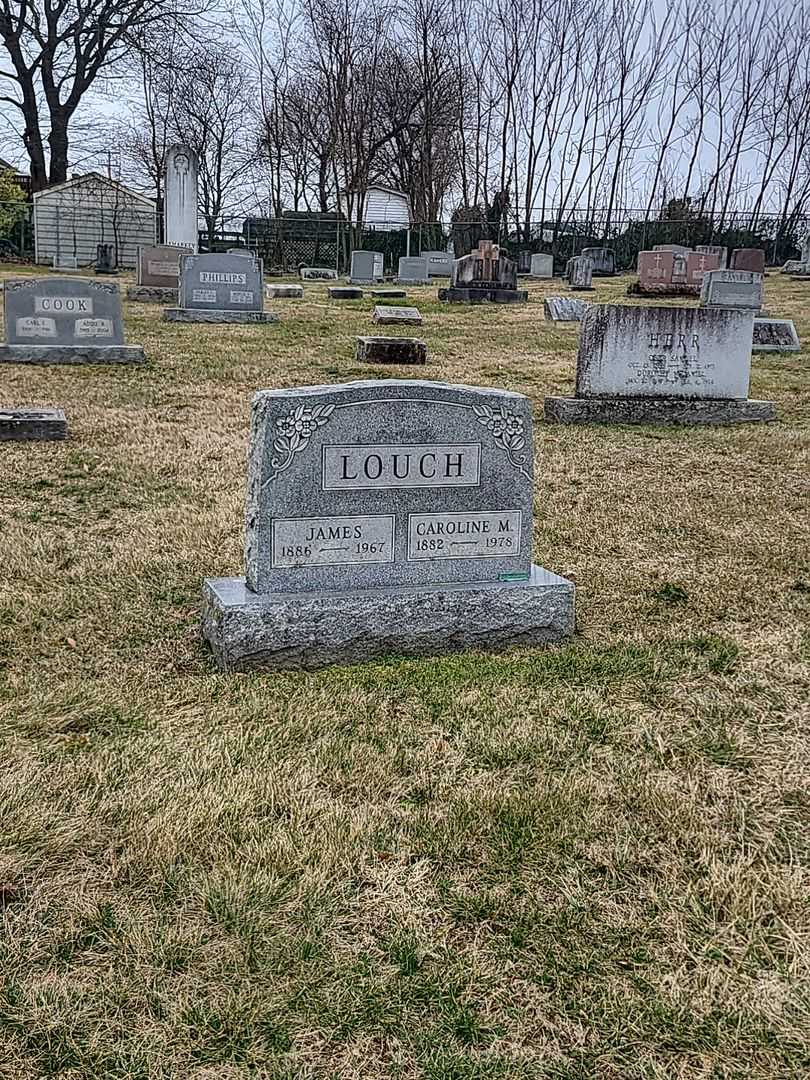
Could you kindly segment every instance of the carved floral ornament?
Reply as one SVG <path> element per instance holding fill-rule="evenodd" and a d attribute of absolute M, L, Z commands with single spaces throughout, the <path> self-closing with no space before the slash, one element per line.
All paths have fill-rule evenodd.
<path fill-rule="evenodd" d="M 336 408 L 336 404 L 323 404 L 310 407 L 301 404 L 275 421 L 274 426 L 273 454 L 270 462 L 275 472 L 271 480 L 291 466 L 296 454 L 305 450 L 314 432 L 328 422 Z M 530 480 L 530 475 L 526 468 L 527 455 L 519 453 L 526 447 L 523 418 L 518 414 L 510 412 L 502 405 L 495 408 L 489 405 L 462 406 L 472 409 L 479 423 L 492 434 L 495 444 L 505 452 L 511 465 L 525 477 Z M 372 400 L 363 403 L 355 402 L 351 405 L 372 404 Z"/>

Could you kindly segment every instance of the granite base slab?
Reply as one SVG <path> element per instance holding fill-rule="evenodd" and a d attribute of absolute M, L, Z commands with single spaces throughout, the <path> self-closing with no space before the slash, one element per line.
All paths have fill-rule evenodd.
<path fill-rule="evenodd" d="M 571 636 L 575 628 L 574 583 L 538 566 L 532 566 L 530 578 L 520 581 L 370 589 L 352 593 L 260 594 L 247 589 L 244 578 L 206 579 L 203 591 L 202 636 L 210 644 L 218 669 L 228 671 L 316 668 L 332 664 L 349 664 L 390 655 L 407 656 L 436 655 L 471 649 L 491 650 L 561 641 Z"/>
<path fill-rule="evenodd" d="M 0 363 L 51 364 L 125 364 L 145 362 L 143 346 L 74 346 L 70 345 L 58 346 L 0 345 Z"/>
<path fill-rule="evenodd" d="M 67 421 L 64 411 L 60 409 L 39 409 L 27 408 L 13 409 L 0 407 L 0 441 L 49 441 L 64 440 L 67 436 Z"/>
<path fill-rule="evenodd" d="M 166 308 L 163 312 L 163 321 L 188 323 L 231 324 L 259 324 L 275 322 L 279 320 L 279 315 L 271 312 L 254 311 L 209 310 L 201 309 Z"/>
<path fill-rule="evenodd" d="M 302 299 L 304 296 L 304 290 L 302 285 L 294 284 L 265 284 L 265 297 L 268 299 Z"/>
<path fill-rule="evenodd" d="M 358 362 L 399 364 L 404 365 L 423 364 L 427 363 L 427 346 L 425 340 L 403 337 L 361 336 L 356 339 L 356 350 L 355 357 Z"/>
<path fill-rule="evenodd" d="M 699 297 L 701 289 L 699 285 L 692 285 L 675 283 L 658 285 L 647 285 L 643 286 L 638 282 L 633 282 L 626 288 L 627 295 L 631 296 L 653 298 L 678 297 Z"/>
<path fill-rule="evenodd" d="M 372 297 L 379 298 L 406 298 L 407 294 L 406 289 L 388 288 L 382 289 L 373 289 L 367 290 Z"/>
<path fill-rule="evenodd" d="M 524 303 L 528 301 L 528 291 L 497 288 L 464 288 L 451 287 L 438 289 L 438 299 L 441 301 L 473 304 L 478 303 Z"/>
<path fill-rule="evenodd" d="M 755 399 L 702 399 L 692 400 L 668 398 L 579 398 L 549 397 L 544 401 L 544 417 L 546 422 L 563 423 L 655 424 L 672 425 L 721 425 L 750 422 L 768 422 L 776 419 L 775 402 Z"/>
<path fill-rule="evenodd" d="M 136 285 L 127 287 L 126 294 L 126 300 L 137 302 L 160 303 L 177 303 L 179 288 L 159 286 Z"/>
<path fill-rule="evenodd" d="M 328 294 L 330 299 L 341 300 L 363 299 L 363 290 L 359 288 L 340 286 L 328 287 Z"/>

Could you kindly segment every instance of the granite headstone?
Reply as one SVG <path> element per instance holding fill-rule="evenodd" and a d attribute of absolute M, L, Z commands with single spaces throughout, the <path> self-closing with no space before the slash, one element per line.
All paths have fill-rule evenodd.
<path fill-rule="evenodd" d="M 11 409 L 0 406 L 0 441 L 63 441 L 68 435 L 66 417 L 63 410 L 50 408 L 46 409 L 22 408 Z"/>
<path fill-rule="evenodd" d="M 164 236 L 167 244 L 188 247 L 195 253 L 198 247 L 198 159 L 194 151 L 186 145 L 174 145 L 167 148 L 164 164 L 165 179 L 164 184 Z"/>
<path fill-rule="evenodd" d="M 545 253 L 537 253 L 532 255 L 530 266 L 530 276 L 541 279 L 550 279 L 553 277 L 554 263 L 553 256 Z"/>
<path fill-rule="evenodd" d="M 718 263 L 717 268 L 722 269 L 726 268 L 728 260 L 728 251 L 727 247 L 719 245 L 696 245 L 695 250 L 698 254 L 703 254 L 717 257 Z"/>
<path fill-rule="evenodd" d="M 592 281 L 593 265 L 590 259 L 584 256 L 576 256 L 568 260 L 567 267 L 567 277 L 569 285 L 572 290 L 580 290 L 584 291 L 593 289 Z"/>
<path fill-rule="evenodd" d="M 279 316 L 263 310 L 263 274 L 262 261 L 251 255 L 238 255 L 213 252 L 181 256 L 180 273 L 179 308 L 165 308 L 163 315 L 164 320 L 179 322 L 253 323 L 275 321 Z"/>
<path fill-rule="evenodd" d="M 774 419 L 774 403 L 748 400 L 753 324 L 753 313 L 723 309 L 668 307 L 647 308 L 615 305 L 592 305 L 582 319 L 574 398 L 546 398 L 545 419 L 560 422 L 675 423 L 686 424 L 729 423 Z"/>
<path fill-rule="evenodd" d="M 395 324 L 422 325 L 422 318 L 418 309 L 413 307 L 376 305 L 374 309 L 373 316 L 373 323 L 382 325 Z"/>
<path fill-rule="evenodd" d="M 498 390 L 407 380 L 376 380 L 345 385 L 262 391 L 254 397 L 249 458 L 245 556 L 246 578 L 207 579 L 204 589 L 203 632 L 221 669 L 312 667 L 390 654 L 411 655 L 559 640 L 574 632 L 574 589 L 570 582 L 532 564 L 533 460 L 531 403 L 521 395 Z"/>
<path fill-rule="evenodd" d="M 748 271 L 760 274 L 764 274 L 765 270 L 765 253 L 763 249 L 746 248 L 741 249 L 736 249 L 732 251 L 729 266 L 730 270 L 744 271 Z"/>
<path fill-rule="evenodd" d="M 26 277 L 6 280 L 4 294 L 6 345 L 0 348 L 0 360 L 10 362 L 47 363 L 130 363 L 143 361 L 144 355 L 141 346 L 124 346 L 121 294 L 117 283 L 79 278 Z"/>
<path fill-rule="evenodd" d="M 338 280 L 338 274 L 335 269 L 322 267 L 301 267 L 300 272 L 301 280 L 309 281 L 334 280 Z"/>
<path fill-rule="evenodd" d="M 446 251 L 431 250 L 422 252 L 421 257 L 427 259 L 428 273 L 430 277 L 451 277 L 453 265 L 454 260 L 452 255 Z"/>
<path fill-rule="evenodd" d="M 403 284 L 428 284 L 430 279 L 427 259 L 423 256 L 417 257 L 403 257 L 399 259 L 397 281 Z"/>
<path fill-rule="evenodd" d="M 427 363 L 427 345 L 423 340 L 409 337 L 379 336 L 359 336 L 356 340 L 356 350 L 355 357 L 358 362 L 405 365 L 420 365 Z"/>
<path fill-rule="evenodd" d="M 582 256 L 590 259 L 593 267 L 592 272 L 594 276 L 613 276 L 616 271 L 615 254 L 614 250 L 607 247 L 589 247 L 583 249 L 581 253 Z"/>
<path fill-rule="evenodd" d="M 704 273 L 699 304 L 706 307 L 719 307 L 749 309 L 755 311 L 761 310 L 763 301 L 763 275 L 757 272 L 741 270 L 715 270 Z"/>

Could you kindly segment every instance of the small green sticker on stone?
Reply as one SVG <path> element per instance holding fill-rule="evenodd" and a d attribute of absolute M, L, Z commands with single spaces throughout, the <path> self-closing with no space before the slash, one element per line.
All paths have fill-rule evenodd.
<path fill-rule="evenodd" d="M 506 581 L 529 580 L 530 574 L 528 573 L 505 573 L 499 575 L 499 581 Z"/>

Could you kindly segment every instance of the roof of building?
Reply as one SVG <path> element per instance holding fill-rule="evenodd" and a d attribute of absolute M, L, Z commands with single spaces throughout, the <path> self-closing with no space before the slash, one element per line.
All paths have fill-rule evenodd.
<path fill-rule="evenodd" d="M 34 200 L 55 192 L 84 184 L 89 181 L 102 184 L 106 187 L 117 190 L 141 202 L 154 211 L 156 206 L 155 201 L 98 172 L 92 171 L 83 175 L 74 177 L 60 184 L 56 184 L 36 192 L 33 196 Z"/>

